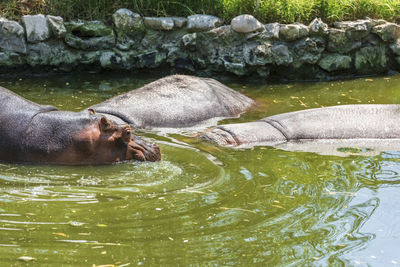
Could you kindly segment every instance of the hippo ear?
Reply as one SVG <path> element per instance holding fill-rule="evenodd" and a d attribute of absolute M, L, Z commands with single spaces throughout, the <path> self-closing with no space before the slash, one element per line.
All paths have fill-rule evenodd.
<path fill-rule="evenodd" d="M 110 123 L 107 119 L 106 117 L 101 117 L 100 122 L 102 126 L 109 126 L 110 124 Z"/>
<path fill-rule="evenodd" d="M 95 115 L 95 110 L 91 108 L 88 109 L 90 115 Z"/>

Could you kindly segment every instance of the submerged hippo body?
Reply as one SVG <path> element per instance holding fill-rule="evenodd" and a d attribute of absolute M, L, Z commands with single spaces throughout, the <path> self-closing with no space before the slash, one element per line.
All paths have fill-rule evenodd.
<path fill-rule="evenodd" d="M 240 93 L 233 90 L 214 79 L 202 78 L 184 75 L 171 75 L 148 84 L 143 87 L 112 98 L 92 107 L 98 113 L 116 117 L 125 122 L 140 128 L 153 127 L 188 127 L 200 124 L 208 120 L 236 116 L 245 111 L 253 105 L 254 101 Z"/>
<path fill-rule="evenodd" d="M 87 110 L 79 112 L 58 111 L 55 107 L 38 105 L 19 96 L 4 88 L 0 87 L 0 160 L 11 162 L 30 162 L 35 163 L 79 165 L 86 164 L 104 164 L 133 159 L 155 161 L 160 160 L 160 151 L 157 146 L 150 144 L 131 134 L 130 125 L 118 126 L 104 117 L 96 114 L 92 111 Z"/>
<path fill-rule="evenodd" d="M 368 104 L 366 105 L 345 105 L 311 109 L 281 114 L 264 118 L 255 122 L 222 125 L 212 129 L 202 135 L 203 139 L 211 141 L 223 146 L 230 146 L 249 147 L 262 145 L 273 146 L 291 150 L 319 150 L 318 145 L 331 144 L 343 144 L 350 147 L 354 144 L 364 144 L 376 142 L 383 144 L 383 139 L 400 139 L 400 105 L 391 104 L 383 105 Z M 311 144 L 319 141 L 317 146 Z M 303 149 L 300 147 L 303 143 Z"/>

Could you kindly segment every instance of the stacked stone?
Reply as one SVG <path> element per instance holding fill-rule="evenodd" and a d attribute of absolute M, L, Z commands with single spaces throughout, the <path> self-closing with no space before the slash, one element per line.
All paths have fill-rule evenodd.
<path fill-rule="evenodd" d="M 241 76 L 257 76 L 265 78 L 272 77 L 288 79 L 316 79 L 382 73 L 400 68 L 400 26 L 383 20 L 366 19 L 362 20 L 337 22 L 330 28 L 321 19 L 315 19 L 307 26 L 299 23 L 289 24 L 270 23 L 264 25 L 251 15 L 241 15 L 234 18 L 229 25 L 224 25 L 220 18 L 208 15 L 193 15 L 186 18 L 180 17 L 143 17 L 127 9 L 120 9 L 113 14 L 113 25 L 109 26 L 99 21 L 79 21 L 64 22 L 62 17 L 38 15 L 23 16 L 19 22 L 0 18 L 0 71 L 4 73 L 16 68 L 62 71 L 71 71 L 78 68 L 91 70 L 110 69 L 118 69 L 131 70 L 164 67 L 212 75 L 216 73 L 230 73 Z"/>

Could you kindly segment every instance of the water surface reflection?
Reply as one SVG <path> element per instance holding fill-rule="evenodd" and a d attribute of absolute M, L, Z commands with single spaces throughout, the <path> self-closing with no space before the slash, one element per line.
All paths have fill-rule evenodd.
<path fill-rule="evenodd" d="M 18 258 L 24 255 L 35 258 L 34 264 L 41 266 L 111 264 L 121 266 L 152 265 L 240 265 L 284 266 L 333 265 L 361 265 L 386 266 L 400 263 L 400 257 L 395 249 L 399 241 L 400 195 L 397 188 L 400 181 L 400 152 L 386 151 L 378 155 L 340 157 L 301 152 L 293 152 L 267 147 L 234 150 L 220 148 L 176 133 L 168 137 L 150 136 L 163 147 L 164 161 L 155 163 L 123 163 L 110 166 L 68 167 L 0 164 L 0 257 L 5 266 L 19 265 Z M 258 107 L 236 121 L 251 120 L 278 113 L 310 107 L 342 103 L 396 103 L 400 95 L 398 77 L 374 78 L 375 82 L 362 80 L 319 84 L 257 85 L 230 84 L 258 100 Z M 1 86 L 7 87 L 35 101 L 71 110 L 83 108 L 108 97 L 146 83 L 148 79 L 109 77 L 100 80 L 89 77 L 37 78 L 0 82 Z"/>

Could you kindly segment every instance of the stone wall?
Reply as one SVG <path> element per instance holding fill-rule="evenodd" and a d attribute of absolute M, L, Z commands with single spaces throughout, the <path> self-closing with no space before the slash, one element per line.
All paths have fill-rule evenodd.
<path fill-rule="evenodd" d="M 67 72 L 77 70 L 129 70 L 166 68 L 180 72 L 184 71 L 203 75 L 232 74 L 240 76 L 286 79 L 322 79 L 371 74 L 378 74 L 400 69 L 400 26 L 383 20 L 366 19 L 362 20 L 338 22 L 329 27 L 319 19 L 315 19 L 308 26 L 298 23 L 285 25 L 277 23 L 263 24 L 250 15 L 242 15 L 233 19 L 230 25 L 224 25 L 222 20 L 216 17 L 207 15 L 193 15 L 186 18 L 180 17 L 143 17 L 126 9 L 120 9 L 112 16 L 113 25 L 109 26 L 99 21 L 76 21 L 64 22 L 62 17 L 38 15 L 23 16 L 19 22 L 8 20 L 0 17 L 0 74 L 22 71 L 46 71 Z"/>

